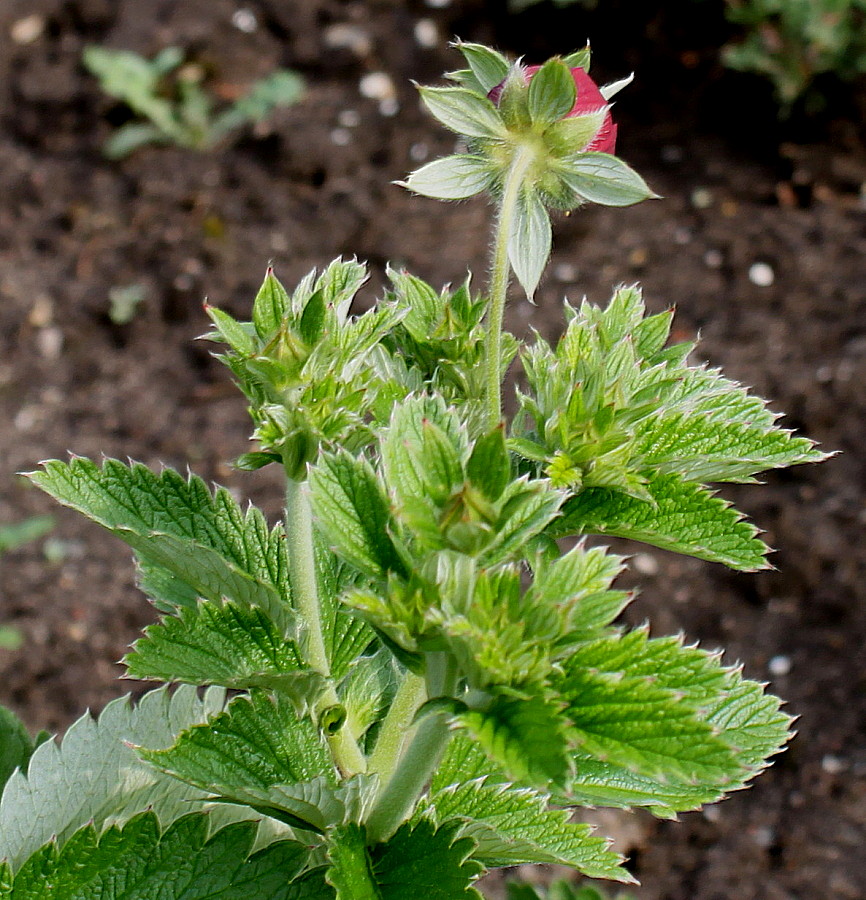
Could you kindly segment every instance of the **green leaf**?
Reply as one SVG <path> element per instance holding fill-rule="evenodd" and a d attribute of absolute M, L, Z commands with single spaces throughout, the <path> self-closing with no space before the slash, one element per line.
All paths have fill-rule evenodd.
<path fill-rule="evenodd" d="M 600 488 L 585 489 L 567 501 L 562 510 L 562 516 L 551 523 L 547 532 L 554 538 L 577 534 L 605 534 L 642 541 L 661 548 L 725 564 L 735 569 L 754 571 L 769 567 L 764 558 L 769 549 L 756 536 L 757 530 L 726 502 L 700 486 L 682 481 L 674 476 L 659 476 L 646 483 L 653 502 L 645 502 L 616 491 Z"/>
<path fill-rule="evenodd" d="M 597 152 L 586 152 L 573 157 L 561 166 L 559 173 L 565 183 L 583 200 L 609 206 L 621 207 L 631 205 L 656 196 L 640 175 L 615 156 Z"/>
<path fill-rule="evenodd" d="M 490 48 L 480 44 L 457 41 L 454 46 L 462 53 L 484 92 L 487 93 L 502 82 L 507 77 L 510 67 L 506 58 L 501 54 Z"/>
<path fill-rule="evenodd" d="M 506 446 L 503 426 L 499 426 L 476 440 L 466 466 L 466 474 L 469 480 L 487 500 L 494 502 L 501 497 L 511 479 L 511 461 Z"/>
<path fill-rule="evenodd" d="M 127 665 L 129 677 L 195 684 L 214 684 L 233 689 L 267 686 L 296 698 L 316 689 L 315 673 L 304 669 L 296 646 L 281 635 L 270 620 L 259 610 L 240 608 L 232 604 L 217 605 L 201 601 L 194 609 L 183 609 L 175 616 L 164 617 L 159 624 L 149 626 L 123 661 Z"/>
<path fill-rule="evenodd" d="M 543 788 L 551 784 L 564 785 L 571 774 L 563 719 L 553 704 L 538 698 L 526 700 L 497 697 L 484 710 L 468 709 L 454 716 L 455 724 L 462 726 L 492 760 L 501 765 L 513 779 Z"/>
<path fill-rule="evenodd" d="M 529 540 L 542 532 L 555 518 L 566 494 L 551 488 L 550 483 L 544 480 L 531 481 L 520 479 L 509 484 L 500 498 L 501 513 L 496 524 L 496 534 L 484 553 L 484 563 L 490 565 L 505 561 L 514 555 L 521 553 Z"/>
<path fill-rule="evenodd" d="M 15 714 L 4 706 L 0 706 L 0 792 L 16 768 L 26 772 L 27 764 L 34 749 L 33 742 L 25 726 Z"/>
<path fill-rule="evenodd" d="M 327 320 L 327 307 L 323 292 L 320 288 L 315 291 L 306 303 L 298 323 L 298 330 L 302 338 L 309 346 L 313 346 L 321 339 Z"/>
<path fill-rule="evenodd" d="M 453 817 L 464 821 L 460 834 L 472 838 L 477 846 L 472 856 L 488 866 L 509 866 L 531 863 L 569 866 L 590 877 L 609 878 L 625 882 L 634 882 L 632 876 L 622 868 L 622 857 L 608 849 L 608 840 L 593 835 L 591 827 L 582 823 L 571 823 L 568 811 L 548 808 L 549 798 L 532 790 L 501 784 L 488 784 L 482 779 L 474 779 L 447 788 L 432 795 L 428 804 L 438 820 L 446 820 Z"/>
<path fill-rule="evenodd" d="M 43 470 L 30 475 L 33 482 L 63 504 L 79 511 L 126 542 L 151 564 L 159 565 L 201 596 L 218 603 L 225 597 L 244 607 L 262 609 L 288 637 L 294 631 L 294 614 L 290 604 L 286 554 L 281 527 L 270 531 L 261 513 L 252 506 L 245 515 L 227 491 L 221 488 L 212 495 L 200 478 L 190 476 L 187 481 L 170 468 L 157 475 L 139 463 L 128 467 L 116 460 L 106 460 L 101 469 L 88 459 L 74 458 L 67 464 L 55 460 L 44 463 Z"/>
<path fill-rule="evenodd" d="M 550 254 L 552 239 L 550 219 L 542 201 L 534 190 L 526 188 L 519 195 L 508 240 L 508 252 L 509 260 L 516 276 L 531 301 Z"/>
<path fill-rule="evenodd" d="M 506 133 L 505 128 L 494 105 L 491 101 L 463 88 L 453 87 L 436 88 L 420 86 L 419 91 L 426 107 L 437 120 L 451 130 L 471 138 L 503 138 Z"/>
<path fill-rule="evenodd" d="M 384 716 L 395 694 L 398 678 L 393 655 L 383 648 L 371 656 L 362 656 L 356 661 L 339 690 L 340 700 L 347 713 L 345 726 L 354 738 L 360 741 L 369 728 Z"/>
<path fill-rule="evenodd" d="M 411 173 L 401 185 L 420 195 L 443 200 L 457 200 L 469 198 L 485 190 L 490 186 L 492 179 L 489 162 L 482 157 L 460 154 L 441 158 L 427 164 Z"/>
<path fill-rule="evenodd" d="M 278 330 L 290 308 L 291 301 L 285 289 L 274 274 L 273 268 L 269 267 L 262 285 L 259 290 L 254 301 L 253 310 L 253 322 L 256 331 L 262 340 L 266 341 Z"/>
<path fill-rule="evenodd" d="M 26 777 L 20 772 L 13 774 L 5 786 L 0 803 L 0 859 L 7 858 L 14 868 L 54 836 L 60 846 L 85 823 L 92 822 L 100 829 L 106 822 L 122 822 L 145 809 L 152 808 L 166 825 L 191 809 L 191 801 L 203 799 L 204 793 L 158 772 L 138 758 L 129 745 L 146 742 L 152 747 L 170 746 L 180 731 L 202 721 L 222 708 L 224 691 L 211 688 L 200 701 L 193 687 L 182 686 L 171 695 L 164 688 L 148 693 L 133 707 L 127 696 L 109 703 L 96 722 L 88 713 L 70 727 L 60 745 L 51 740 L 38 746 L 32 755 Z M 227 822 L 228 808 L 219 821 Z"/>
<path fill-rule="evenodd" d="M 61 850 L 48 843 L 26 861 L 3 896 L 11 900 L 136 900 L 147 897 L 163 900 L 206 900 L 217 897 L 227 900 L 300 900 L 305 896 L 291 882 L 308 860 L 309 849 L 294 841 L 281 841 L 251 855 L 256 831 L 255 823 L 245 822 L 227 826 L 209 837 L 209 816 L 199 813 L 184 816 L 161 833 L 158 817 L 150 810 L 130 820 L 122 829 L 114 825 L 101 834 L 90 824 L 75 833 Z"/>
<path fill-rule="evenodd" d="M 312 505 L 322 532 L 343 558 L 369 576 L 381 577 L 391 569 L 402 572 L 403 568 L 389 534 L 393 526 L 393 519 L 386 496 L 376 475 L 369 463 L 362 459 L 356 459 L 343 449 L 333 453 L 323 453 L 316 466 L 311 469 L 309 481 Z"/>
<path fill-rule="evenodd" d="M 481 895 L 471 885 L 482 871 L 482 866 L 470 858 L 474 845 L 470 839 L 458 836 L 461 824 L 453 820 L 444 823 L 437 828 L 430 820 L 424 819 L 414 823 L 404 823 L 386 843 L 376 845 L 369 850 L 373 874 L 383 900 L 417 900 L 420 896 L 428 900 L 481 900 Z"/>
<path fill-rule="evenodd" d="M 685 480 L 705 483 L 739 481 L 748 481 L 756 474 L 766 470 L 822 460 L 826 456 L 816 449 L 811 441 L 774 426 L 768 428 L 762 425 L 735 421 L 719 421 L 710 414 L 696 414 L 691 411 L 678 411 L 646 418 L 637 426 L 634 451 L 640 453 L 642 464 L 657 468 L 660 472 L 677 474 Z"/>
<path fill-rule="evenodd" d="M 582 668 L 570 665 L 567 676 L 559 686 L 562 697 L 568 702 L 567 714 L 571 722 L 571 730 L 583 751 L 603 761 L 609 761 L 639 773 L 663 779 L 672 777 L 688 781 L 726 784 L 734 780 L 743 768 L 726 742 L 716 734 L 716 730 L 674 691 L 653 683 L 650 679 L 621 673 Z"/>
<path fill-rule="evenodd" d="M 528 91 L 528 103 L 530 115 L 533 122 L 544 125 L 554 122 L 569 114 L 575 104 L 576 86 L 569 67 L 559 58 L 552 58 L 543 64 L 530 80 Z"/>
<path fill-rule="evenodd" d="M 334 781 L 335 775 L 332 761 L 318 730 L 309 719 L 298 717 L 291 703 L 280 697 L 272 698 L 262 691 L 252 691 L 249 696 L 241 696 L 232 701 L 227 710 L 207 722 L 184 731 L 170 748 L 162 750 L 138 749 L 139 754 L 158 768 L 193 785 L 231 799 L 243 799 L 245 789 L 263 791 L 274 785 L 289 785 L 309 781 L 319 776 Z"/>
<path fill-rule="evenodd" d="M 242 356 L 252 356 L 256 350 L 256 343 L 247 323 L 241 323 L 225 312 L 206 303 L 204 307 L 206 313 L 213 322 L 217 329 L 217 336 L 234 351 Z"/>

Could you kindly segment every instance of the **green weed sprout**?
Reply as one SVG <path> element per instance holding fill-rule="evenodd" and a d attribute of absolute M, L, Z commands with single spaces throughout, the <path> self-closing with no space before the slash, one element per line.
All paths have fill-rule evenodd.
<path fill-rule="evenodd" d="M 105 155 L 113 159 L 123 158 L 142 146 L 150 144 L 171 144 L 199 151 L 211 149 L 233 132 L 245 125 L 262 121 L 276 108 L 296 103 L 302 92 L 302 79 L 291 70 L 278 70 L 254 84 L 247 94 L 225 108 L 217 110 L 215 101 L 202 83 L 202 74 L 197 68 L 183 65 L 184 52 L 176 47 L 165 48 L 151 60 L 129 51 L 90 46 L 84 50 L 82 60 L 86 68 L 99 79 L 102 89 L 108 94 L 124 103 L 146 122 L 132 122 L 119 127 L 103 147 Z"/>

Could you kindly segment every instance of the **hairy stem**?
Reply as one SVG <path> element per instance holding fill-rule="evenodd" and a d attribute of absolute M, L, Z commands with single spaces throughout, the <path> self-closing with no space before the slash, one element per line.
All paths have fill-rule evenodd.
<path fill-rule="evenodd" d="M 340 703 L 331 678 L 330 666 L 323 636 L 314 551 L 312 517 L 306 483 L 289 478 L 287 482 L 285 516 L 290 577 L 293 601 L 305 630 L 305 639 L 302 650 L 307 664 L 328 679 L 328 686 L 317 701 L 315 709 L 317 714 Z M 366 758 L 347 728 L 343 727 L 327 738 L 334 761 L 344 777 L 366 771 Z"/>
<path fill-rule="evenodd" d="M 367 822 L 368 838 L 373 842 L 386 841 L 409 816 L 441 759 L 451 734 L 445 713 L 435 712 L 424 717 L 417 727 L 411 742 L 402 755 L 390 779 L 385 783 Z M 446 653 L 427 653 L 427 672 L 426 685 L 428 698 L 453 696 L 456 686 L 456 669 L 452 658 Z"/>
<path fill-rule="evenodd" d="M 425 679 L 410 672 L 406 676 L 399 688 L 384 720 L 372 754 L 369 759 L 368 771 L 379 775 L 380 781 L 384 785 L 392 775 L 404 746 L 412 734 L 412 722 L 418 708 L 426 698 L 426 684 Z"/>
<path fill-rule="evenodd" d="M 502 331 L 507 294 L 510 278 L 510 265 L 508 257 L 508 244 L 524 178 L 533 159 L 533 153 L 529 147 L 517 147 L 505 183 L 496 218 L 489 289 L 489 304 L 485 342 L 485 415 L 487 427 L 490 431 L 498 426 L 501 419 L 501 371 Z"/>

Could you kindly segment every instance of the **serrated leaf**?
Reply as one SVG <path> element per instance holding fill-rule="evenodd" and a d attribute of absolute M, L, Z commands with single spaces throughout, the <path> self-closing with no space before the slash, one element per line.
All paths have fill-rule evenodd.
<path fill-rule="evenodd" d="M 472 740 L 466 732 L 457 731 L 449 741 L 442 759 L 431 780 L 430 793 L 436 793 L 450 786 L 474 779 L 484 778 L 487 784 L 510 782 L 508 776 L 498 768 L 494 764 L 476 742 Z"/>
<path fill-rule="evenodd" d="M 4 706 L 0 706 L 0 792 L 16 768 L 26 772 L 27 763 L 34 749 L 33 742 L 25 726 L 15 714 Z"/>
<path fill-rule="evenodd" d="M 685 480 L 706 483 L 748 481 L 757 473 L 770 469 L 821 461 L 826 456 L 816 449 L 811 441 L 774 426 L 769 428 L 745 422 L 719 421 L 707 414 L 676 411 L 646 418 L 636 428 L 634 451 L 641 455 L 641 462 L 664 473 L 678 474 Z"/>
<path fill-rule="evenodd" d="M 508 252 L 509 260 L 516 276 L 531 301 L 550 254 L 552 239 L 550 220 L 544 205 L 537 193 L 530 189 L 523 189 L 519 195 L 508 239 Z"/>
<path fill-rule="evenodd" d="M 503 767 L 513 779 L 543 788 L 551 784 L 565 785 L 571 772 L 564 729 L 564 721 L 555 707 L 550 703 L 538 698 L 527 700 L 497 697 L 484 710 L 468 709 L 454 716 L 454 723 L 464 728 L 491 759 Z"/>
<path fill-rule="evenodd" d="M 309 849 L 294 841 L 280 841 L 251 856 L 257 826 L 249 821 L 226 826 L 209 837 L 209 816 L 197 812 L 179 819 L 161 833 L 157 816 L 150 810 L 128 821 L 122 829 L 114 826 L 101 834 L 90 824 L 74 834 L 59 852 L 54 844 L 47 844 L 26 861 L 3 896 L 13 900 L 135 900 L 146 897 L 164 900 L 206 900 L 217 897 L 227 900 L 300 900 L 303 895 L 291 883 L 308 860 Z"/>
<path fill-rule="evenodd" d="M 255 298 L 253 306 L 253 323 L 258 336 L 266 342 L 279 328 L 284 318 L 290 309 L 291 301 L 285 289 L 274 274 L 273 269 L 269 267 L 264 280 Z"/>
<path fill-rule="evenodd" d="M 389 570 L 403 571 L 403 567 L 389 534 L 393 526 L 393 520 L 387 499 L 376 475 L 368 462 L 355 458 L 345 451 L 340 450 L 335 453 L 324 453 L 311 471 L 309 480 L 312 505 L 322 532 L 343 558 L 371 577 L 381 577 Z"/>
<path fill-rule="evenodd" d="M 456 87 L 435 88 L 429 87 L 420 87 L 419 92 L 426 107 L 439 122 L 456 133 L 473 138 L 502 138 L 505 134 L 505 128 L 492 102 L 468 90 Z"/>
<path fill-rule="evenodd" d="M 284 638 L 260 610 L 243 609 L 229 603 L 218 606 L 208 602 L 200 602 L 195 609 L 181 609 L 178 615 L 165 617 L 158 624 L 149 626 L 124 659 L 130 677 L 196 684 L 213 684 L 235 689 L 266 685 L 296 698 L 311 673 L 305 670 L 296 646 Z"/>
<path fill-rule="evenodd" d="M 576 93 L 575 82 L 569 67 L 559 58 L 552 58 L 546 62 L 535 72 L 530 81 L 528 89 L 528 105 L 530 115 L 534 123 L 545 124 L 553 123 L 570 113 L 575 103 Z"/>
<path fill-rule="evenodd" d="M 631 205 L 656 196 L 641 176 L 618 158 L 604 153 L 591 151 L 579 154 L 561 165 L 558 171 L 564 182 L 583 200 L 607 206 L 621 207 Z"/>
<path fill-rule="evenodd" d="M 487 189 L 492 181 L 489 162 L 481 157 L 461 154 L 441 158 L 427 164 L 411 173 L 402 185 L 417 194 L 437 199 L 450 200 L 467 199 Z"/>
<path fill-rule="evenodd" d="M 202 721 L 222 708 L 224 691 L 211 688 L 200 701 L 194 688 L 182 686 L 170 696 L 165 688 L 150 692 L 134 707 L 126 697 L 111 702 L 96 721 L 88 713 L 71 726 L 60 744 L 51 741 L 41 744 L 32 755 L 26 777 L 19 771 L 8 780 L 0 800 L 0 859 L 7 859 L 15 868 L 55 835 L 60 846 L 78 829 L 92 820 L 99 827 L 111 822 L 123 822 L 147 808 L 152 808 L 166 825 L 191 809 L 191 802 L 206 796 L 200 791 L 159 773 L 140 759 L 127 744 L 147 742 L 151 747 L 169 746 L 180 731 Z"/>
<path fill-rule="evenodd" d="M 454 45 L 463 55 L 484 92 L 487 93 L 502 82 L 507 77 L 510 67 L 506 58 L 491 48 L 479 44 L 459 41 Z"/>
<path fill-rule="evenodd" d="M 386 843 L 376 845 L 369 850 L 373 874 L 383 900 L 418 900 L 419 896 L 431 900 L 481 900 L 481 895 L 471 885 L 482 871 L 482 865 L 469 858 L 475 845 L 469 838 L 458 837 L 460 823 L 452 820 L 437 827 L 426 818 L 414 823 L 404 823 Z"/>
<path fill-rule="evenodd" d="M 726 502 L 701 486 L 683 481 L 674 476 L 657 476 L 645 485 L 654 502 L 645 502 L 616 491 L 600 488 L 585 489 L 564 504 L 561 516 L 548 526 L 548 533 L 556 538 L 568 535 L 603 534 L 639 540 L 661 548 L 724 564 L 736 569 L 753 572 L 768 567 L 765 558 L 768 548 L 756 535 L 757 530 Z"/>
<path fill-rule="evenodd" d="M 743 768 L 726 742 L 715 734 L 715 729 L 675 692 L 655 684 L 647 678 L 583 668 L 570 665 L 566 678 L 557 687 L 568 704 L 567 715 L 571 722 L 571 731 L 583 751 L 603 761 L 609 761 L 639 773 L 663 779 L 672 777 L 687 781 L 723 784 L 733 781 Z"/>
<path fill-rule="evenodd" d="M 169 468 L 158 475 L 140 464 L 125 465 L 116 460 L 106 460 L 100 468 L 88 459 L 74 458 L 68 463 L 49 461 L 29 477 L 34 483 L 63 504 L 79 511 L 129 544 L 149 563 L 161 566 L 201 596 L 218 603 L 227 597 L 242 606 L 262 609 L 288 637 L 294 630 L 294 614 L 290 604 L 285 547 L 280 527 L 270 531 L 261 513 L 252 506 L 245 514 L 224 488 L 212 494 L 201 479 L 191 475 L 187 480 Z"/>
<path fill-rule="evenodd" d="M 501 784 L 488 784 L 482 779 L 473 779 L 432 794 L 429 803 L 439 821 L 453 817 L 464 821 L 460 834 L 473 838 L 477 846 L 472 856 L 489 866 L 509 866 L 529 863 L 564 865 L 571 867 L 590 877 L 613 879 L 630 883 L 634 880 L 621 866 L 622 858 L 607 848 L 608 840 L 593 835 L 591 827 L 584 823 L 570 823 L 568 811 L 548 808 L 549 798 L 532 790 Z"/>
<path fill-rule="evenodd" d="M 543 531 L 557 516 L 565 495 L 551 488 L 548 482 L 540 480 L 532 481 L 520 480 L 509 484 L 499 501 L 502 505 L 501 513 L 496 525 L 496 535 L 483 554 L 486 566 L 504 561 L 524 547 L 527 541 Z"/>
<path fill-rule="evenodd" d="M 298 718 L 292 704 L 279 696 L 272 698 L 262 691 L 252 691 L 249 695 L 236 698 L 225 711 L 207 722 L 184 731 L 170 748 L 162 750 L 138 748 L 140 756 L 162 770 L 195 786 L 232 799 L 241 798 L 246 789 L 263 791 L 274 785 L 290 785 L 309 781 L 317 777 L 333 780 L 335 776 L 333 764 L 319 731 L 308 718 Z"/>

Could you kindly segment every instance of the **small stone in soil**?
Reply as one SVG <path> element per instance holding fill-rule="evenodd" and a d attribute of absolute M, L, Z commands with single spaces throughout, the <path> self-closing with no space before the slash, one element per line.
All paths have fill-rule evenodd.
<path fill-rule="evenodd" d="M 325 29 L 324 40 L 327 46 L 334 49 L 347 49 L 359 56 L 365 56 L 371 51 L 372 45 L 369 34 L 363 29 L 355 25 L 344 23 L 336 23 Z"/>
<path fill-rule="evenodd" d="M 646 553 L 637 553 L 631 559 L 631 563 L 634 570 L 640 574 L 647 576 L 653 576 L 657 574 L 659 570 L 659 564 L 657 560 L 653 555 Z"/>
<path fill-rule="evenodd" d="M 711 248 L 706 251 L 704 255 L 703 260 L 706 266 L 711 269 L 719 269 L 723 265 L 724 259 L 723 254 L 717 249 Z"/>
<path fill-rule="evenodd" d="M 792 664 L 790 657 L 783 655 L 776 655 L 769 660 L 768 666 L 768 670 L 771 675 L 775 677 L 783 677 L 791 672 Z"/>
<path fill-rule="evenodd" d="M 352 137 L 351 133 L 348 129 L 340 127 L 332 130 L 330 136 L 332 143 L 338 146 L 348 146 L 352 141 Z"/>
<path fill-rule="evenodd" d="M 821 765 L 822 769 L 827 773 L 833 775 L 839 774 L 847 768 L 847 763 L 839 757 L 832 754 L 827 754 L 822 758 Z"/>
<path fill-rule="evenodd" d="M 253 11 L 247 8 L 240 8 L 233 13 L 231 20 L 235 28 L 244 33 L 249 34 L 253 33 L 257 30 L 258 24 L 257 19 Z"/>
<path fill-rule="evenodd" d="M 361 115 L 356 109 L 344 109 L 339 112 L 337 119 L 339 126 L 346 128 L 353 128 L 358 126 L 361 121 Z"/>
<path fill-rule="evenodd" d="M 361 95 L 369 99 L 378 100 L 383 100 L 395 97 L 395 90 L 393 82 L 390 76 L 384 72 L 379 71 L 365 74 L 359 81 L 359 90 Z"/>
<path fill-rule="evenodd" d="M 764 287 L 769 287 L 775 282 L 775 273 L 772 267 L 768 263 L 762 262 L 757 262 L 750 266 L 748 274 L 749 280 L 757 286 Z"/>
<path fill-rule="evenodd" d="M 708 188 L 698 187 L 691 192 L 690 200 L 693 207 L 697 209 L 708 209 L 713 205 L 714 199 L 712 192 Z"/>
<path fill-rule="evenodd" d="M 425 18 L 417 21 L 414 28 L 414 35 L 416 42 L 421 48 L 432 49 L 439 45 L 440 39 L 438 28 L 433 20 Z"/>
<path fill-rule="evenodd" d="M 555 267 L 553 272 L 555 279 L 563 283 L 572 283 L 576 281 L 578 274 L 578 270 L 574 265 L 567 263 L 559 263 Z"/>
<path fill-rule="evenodd" d="M 10 36 L 13 42 L 20 45 L 26 45 L 34 43 L 44 33 L 46 22 L 44 17 L 38 14 L 31 14 L 13 23 L 10 29 Z"/>
<path fill-rule="evenodd" d="M 386 117 L 393 117 L 399 110 L 399 103 L 396 97 L 389 97 L 380 101 L 379 106 L 379 110 L 380 114 Z"/>
<path fill-rule="evenodd" d="M 409 158 L 414 162 L 421 162 L 427 159 L 429 155 L 429 148 L 424 142 L 418 142 L 412 144 L 409 150 Z"/>

